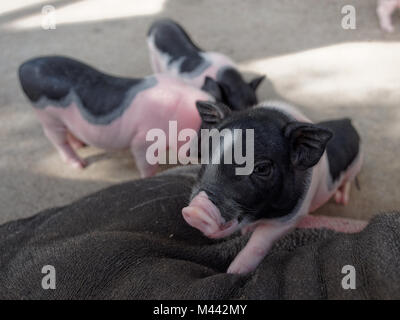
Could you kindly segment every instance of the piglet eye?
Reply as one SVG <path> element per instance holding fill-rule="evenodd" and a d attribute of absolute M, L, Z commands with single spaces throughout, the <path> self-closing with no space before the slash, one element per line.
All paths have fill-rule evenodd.
<path fill-rule="evenodd" d="M 268 177 L 272 174 L 273 168 L 272 162 L 270 161 L 264 161 L 262 162 L 256 163 L 254 168 L 253 173 L 254 174 L 261 176 Z"/>

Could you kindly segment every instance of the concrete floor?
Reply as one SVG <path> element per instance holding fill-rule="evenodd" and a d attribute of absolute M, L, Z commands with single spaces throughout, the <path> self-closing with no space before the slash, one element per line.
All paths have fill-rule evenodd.
<path fill-rule="evenodd" d="M 269 80 L 259 88 L 259 100 L 281 98 L 297 104 L 313 120 L 332 118 L 351 117 L 362 136 L 365 154 L 365 164 L 359 177 L 362 190 L 353 189 L 350 205 L 343 207 L 330 203 L 320 209 L 318 213 L 367 219 L 380 212 L 400 207 L 400 20 L 397 14 L 394 20 L 397 31 L 393 34 L 385 34 L 378 27 L 374 0 L 305 0 L 301 1 L 289 0 L 208 0 L 194 1 L 174 0 L 66 1 L 17 0 L 0 2 L 0 143 L 0 223 L 29 216 L 45 208 L 63 205 L 114 183 L 139 178 L 133 161 L 128 152 L 107 153 L 89 147 L 78 152 L 90 161 L 90 166 L 81 172 L 64 165 L 42 132 L 41 127 L 20 88 L 16 74 L 17 68 L 24 60 L 40 55 L 61 54 L 82 60 L 106 72 L 123 76 L 140 77 L 151 73 L 145 40 L 146 31 L 153 20 L 162 17 L 170 17 L 180 22 L 203 49 L 223 52 L 231 56 L 248 75 L 253 74 L 266 74 Z M 53 4 L 56 8 L 57 26 L 55 30 L 43 30 L 40 26 L 40 12 L 44 4 Z M 354 5 L 357 13 L 357 30 L 344 30 L 341 26 L 341 7 L 348 4 Z"/>

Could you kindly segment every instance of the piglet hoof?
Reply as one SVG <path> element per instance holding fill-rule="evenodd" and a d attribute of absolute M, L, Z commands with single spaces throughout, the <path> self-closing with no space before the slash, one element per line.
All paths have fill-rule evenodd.
<path fill-rule="evenodd" d="M 142 170 L 139 169 L 140 176 L 142 179 L 147 178 L 154 176 L 157 172 L 158 170 L 157 166 L 153 166 Z"/>
<path fill-rule="evenodd" d="M 245 273 L 237 266 L 236 266 L 232 263 L 229 267 L 227 271 L 228 274 L 240 274 Z"/>
<path fill-rule="evenodd" d="M 342 192 L 338 190 L 334 195 L 334 199 L 337 204 L 343 204 L 342 201 L 343 195 L 342 197 Z"/>
<path fill-rule="evenodd" d="M 350 195 L 350 186 L 351 186 L 350 182 L 347 182 L 339 188 L 336 192 L 334 196 L 335 201 L 337 204 L 346 205 L 348 204 Z"/>
<path fill-rule="evenodd" d="M 80 141 L 73 141 L 75 142 L 71 142 L 71 146 L 75 149 L 79 149 L 83 148 L 87 146 L 86 144 Z"/>
<path fill-rule="evenodd" d="M 74 149 L 79 149 L 87 146 L 86 144 L 74 136 L 72 133 L 68 132 L 67 135 L 67 139 L 69 143 L 72 147 Z"/>
<path fill-rule="evenodd" d="M 246 267 L 234 262 L 230 263 L 232 264 L 228 267 L 227 273 L 230 274 L 237 274 L 244 275 L 252 271 L 252 270 L 247 269 Z"/>
<path fill-rule="evenodd" d="M 70 164 L 72 168 L 81 170 L 85 168 L 87 165 L 87 164 L 84 160 L 78 159 L 80 160 L 69 160 L 68 163 Z"/>
<path fill-rule="evenodd" d="M 381 28 L 385 31 L 389 33 L 393 33 L 395 29 L 394 29 L 393 25 L 388 25 L 384 24 L 386 25 L 381 25 Z"/>

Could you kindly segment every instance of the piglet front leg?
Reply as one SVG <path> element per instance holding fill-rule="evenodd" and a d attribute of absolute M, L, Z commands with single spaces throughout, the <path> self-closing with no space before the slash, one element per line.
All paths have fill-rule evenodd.
<path fill-rule="evenodd" d="M 75 138 L 74 143 L 78 144 L 78 141 L 83 144 L 76 138 L 71 135 L 66 127 L 63 123 L 58 120 L 48 116 L 45 114 L 39 114 L 39 118 L 42 123 L 44 133 L 58 151 L 63 161 L 70 164 L 74 168 L 79 169 L 83 169 L 87 165 L 85 161 L 79 157 L 73 148 L 71 144 L 71 140 Z"/>
<path fill-rule="evenodd" d="M 229 267 L 227 271 L 228 273 L 237 274 L 245 274 L 254 270 L 268 253 L 275 241 L 294 228 L 295 224 L 283 224 L 279 225 L 267 222 L 265 223 L 259 223 L 254 230 L 247 244 L 239 253 Z"/>
<path fill-rule="evenodd" d="M 322 216 L 315 216 L 307 215 L 299 219 L 299 221 L 281 225 L 263 222 L 247 227 L 242 233 L 250 232 L 254 229 L 253 233 L 245 247 L 239 253 L 229 267 L 227 273 L 242 274 L 248 273 L 254 270 L 267 254 L 271 248 L 274 242 L 295 228 L 325 228 L 339 232 L 348 233 L 356 233 L 362 231 L 368 223 L 367 221 L 363 221 L 351 219 Z"/>

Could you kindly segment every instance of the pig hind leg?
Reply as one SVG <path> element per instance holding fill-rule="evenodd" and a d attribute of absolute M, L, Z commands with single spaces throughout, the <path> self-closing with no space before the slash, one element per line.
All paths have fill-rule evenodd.
<path fill-rule="evenodd" d="M 54 120 L 51 124 L 47 124 L 43 125 L 43 129 L 45 134 L 58 151 L 63 161 L 64 161 L 71 165 L 72 167 L 81 169 L 85 167 L 86 165 L 85 161 L 80 158 L 76 153 L 72 147 L 69 141 L 68 136 L 68 131 L 64 124 Z"/>
<path fill-rule="evenodd" d="M 335 192 L 334 197 L 336 203 L 344 205 L 347 205 L 349 201 L 350 194 L 351 184 L 356 178 L 361 169 L 363 161 L 363 154 L 361 150 L 359 150 L 359 154 L 348 169 L 343 181 L 337 191 Z"/>
<path fill-rule="evenodd" d="M 351 123 L 351 120 L 346 118 L 322 122 L 318 123 L 318 125 L 330 130 L 334 133 L 333 138 L 328 142 L 327 151 L 329 170 L 330 175 L 335 184 L 334 198 L 337 203 L 345 205 L 349 202 L 350 189 L 351 183 L 355 178 L 361 168 L 362 162 L 362 153 L 360 143 L 360 138 L 356 130 Z"/>
<path fill-rule="evenodd" d="M 72 133 L 68 131 L 67 134 L 67 139 L 69 143 L 74 149 L 78 149 L 82 148 L 86 146 L 86 144 L 77 138 Z"/>
<path fill-rule="evenodd" d="M 337 204 L 347 205 L 349 201 L 350 191 L 351 187 L 351 183 L 348 181 L 346 181 L 340 186 L 334 195 L 334 198 Z"/>
<path fill-rule="evenodd" d="M 391 16 L 393 13 L 398 7 L 398 0 L 379 0 L 378 3 L 377 10 L 377 14 L 379 19 L 380 25 L 382 29 L 388 32 L 393 32 L 394 30 L 391 19 Z"/>

